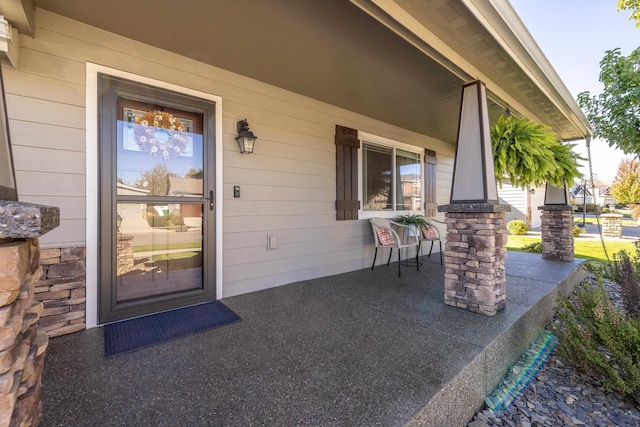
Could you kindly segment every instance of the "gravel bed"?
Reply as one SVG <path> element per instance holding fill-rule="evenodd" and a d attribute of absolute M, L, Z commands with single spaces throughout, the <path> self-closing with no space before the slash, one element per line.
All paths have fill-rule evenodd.
<path fill-rule="evenodd" d="M 626 400 L 617 393 L 606 390 L 598 379 L 578 372 L 554 353 L 519 397 L 504 412 L 497 414 L 488 409 L 480 410 L 467 426 L 472 427 L 499 426 L 522 427 L 551 426 L 601 426 L 640 427 L 640 407 L 632 401 Z M 621 303 L 620 293 L 616 283 L 604 282 L 611 299 L 617 304 Z M 591 276 L 588 283 L 595 283 L 595 279 Z"/>

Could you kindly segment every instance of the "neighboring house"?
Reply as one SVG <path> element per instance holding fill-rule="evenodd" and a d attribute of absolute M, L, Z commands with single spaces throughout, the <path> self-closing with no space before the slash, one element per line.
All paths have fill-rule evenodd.
<path fill-rule="evenodd" d="M 614 196 L 612 196 L 610 192 L 611 190 L 611 182 L 604 182 L 600 181 L 596 183 L 595 194 L 596 205 L 605 206 L 614 205 L 618 203 Z"/>
<path fill-rule="evenodd" d="M 131 220 L 140 220 L 145 218 L 146 204 L 128 204 L 119 212 L 121 220 L 128 222 Z M 148 195 L 149 191 L 118 182 L 117 185 L 117 190 L 119 194 L 136 196 L 140 195 L 144 197 Z"/>
<path fill-rule="evenodd" d="M 506 214 L 505 221 L 520 220 L 525 222 L 530 229 L 536 229 L 541 227 L 541 217 L 542 211 L 537 208 L 543 206 L 545 197 L 545 187 L 533 187 L 523 188 L 511 185 L 508 181 L 502 181 L 502 187 L 498 189 L 498 195 L 501 203 L 507 204 L 511 205 L 511 211 Z"/>
<path fill-rule="evenodd" d="M 42 249 L 86 248 L 86 327 L 107 322 L 368 267 L 374 252 L 369 217 L 395 217 L 408 212 L 436 216 L 435 205 L 449 203 L 463 84 L 480 78 L 486 85 L 491 122 L 506 110 L 551 126 L 561 140 L 580 140 L 592 132 L 574 99 L 506 0 L 299 1 L 217 0 L 168 3 L 144 1 L 33 0 L 0 2 L 0 10 L 20 34 L 12 40 L 18 56 L 2 63 L 19 200 L 61 207 L 61 225 L 41 238 Z M 172 229 L 170 215 L 154 215 L 153 222 L 126 229 L 131 245 L 167 249 L 190 246 L 199 254 L 174 288 L 147 286 L 149 293 L 131 300 L 120 290 L 125 275 L 115 269 L 119 251 L 116 221 L 121 213 L 135 214 L 144 205 L 180 207 L 199 223 L 187 231 Z M 236 141 L 239 121 L 246 118 L 257 140 L 253 154 L 241 154 Z M 189 170 L 202 170 L 202 183 L 193 186 L 151 175 L 161 169 L 186 179 Z M 135 181 L 150 175 L 150 187 L 169 185 L 168 196 L 133 191 Z M 50 329 L 62 323 L 47 321 L 46 312 L 40 323 Z M 143 126 L 156 118 L 161 130 Z M 74 316 L 72 331 L 85 325 Z M 527 206 L 537 211 L 536 201 Z"/>
<path fill-rule="evenodd" d="M 179 177 L 169 176 L 168 196 L 185 197 L 201 197 L 203 193 L 203 178 L 201 173 L 199 176 Z M 202 204 L 181 204 L 172 205 L 172 210 L 180 214 L 184 219 L 187 225 L 199 226 L 195 219 L 198 222 L 202 214 Z"/>
<path fill-rule="evenodd" d="M 591 188 L 588 184 L 585 186 L 584 182 L 573 186 L 571 190 L 571 195 L 574 205 L 593 204 L 600 206 L 617 205 L 617 200 L 610 194 L 612 182 L 610 182 L 594 179 L 595 188 Z"/>
<path fill-rule="evenodd" d="M 592 192 L 588 187 L 583 184 L 574 185 L 570 191 L 570 196 L 574 205 L 593 204 L 594 202 L 594 198 Z"/>

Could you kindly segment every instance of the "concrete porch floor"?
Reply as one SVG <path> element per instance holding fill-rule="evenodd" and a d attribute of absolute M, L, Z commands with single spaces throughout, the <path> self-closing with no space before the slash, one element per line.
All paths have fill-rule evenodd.
<path fill-rule="evenodd" d="M 578 260 L 570 263 L 543 260 L 540 255 L 509 252 L 506 262 L 507 284 L 507 308 L 492 318 L 443 305 L 443 269 L 433 256 L 417 273 L 414 267 L 402 267 L 403 278 L 398 278 L 395 264 L 297 283 L 222 300 L 244 319 L 240 322 L 105 360 L 101 327 L 52 339 L 47 351 L 42 393 L 43 407 L 41 426 L 181 426 L 315 425 L 382 426 L 411 425 L 448 426 L 463 425 L 473 416 L 485 397 L 551 318 L 558 291 L 566 292 L 586 275 Z"/>

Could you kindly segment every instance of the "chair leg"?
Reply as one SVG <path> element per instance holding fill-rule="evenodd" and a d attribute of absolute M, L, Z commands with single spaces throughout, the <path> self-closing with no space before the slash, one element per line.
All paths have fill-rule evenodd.
<path fill-rule="evenodd" d="M 377 255 L 377 251 L 378 249 L 376 246 L 375 250 L 373 262 L 371 269 L 372 271 L 374 268 Z"/>
<path fill-rule="evenodd" d="M 389 266 L 392 255 L 393 248 L 390 248 L 390 253 L 389 258 L 387 264 L 387 266 Z"/>
<path fill-rule="evenodd" d="M 429 257 L 431 256 L 434 244 L 434 242 L 432 239 L 431 244 L 430 250 L 428 256 Z"/>
<path fill-rule="evenodd" d="M 420 249 L 419 251 L 419 246 L 418 246 L 416 254 L 416 261 L 417 271 L 419 271 L 419 265 L 420 267 L 419 259 L 419 255 Z"/>
<path fill-rule="evenodd" d="M 443 256 L 442 247 L 442 243 L 443 242 L 439 241 L 440 253 L 441 265 L 443 265 Z"/>
<path fill-rule="evenodd" d="M 399 277 L 401 277 L 401 251 L 399 247 L 398 252 L 398 269 Z"/>

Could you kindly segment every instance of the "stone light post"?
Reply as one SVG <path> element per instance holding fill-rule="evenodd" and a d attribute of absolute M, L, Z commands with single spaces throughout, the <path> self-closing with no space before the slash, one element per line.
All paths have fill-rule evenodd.
<path fill-rule="evenodd" d="M 545 192 L 545 201 L 543 206 L 537 208 L 542 211 L 541 225 L 542 243 L 542 258 L 545 259 L 565 261 L 569 262 L 574 260 L 574 239 L 572 234 L 574 223 L 573 207 L 569 203 L 569 191 L 566 181 L 563 188 L 547 184 Z"/>

